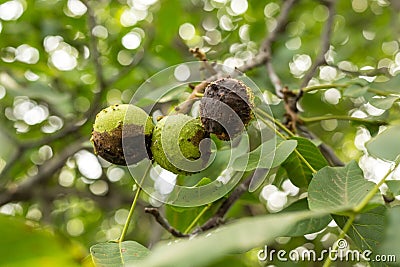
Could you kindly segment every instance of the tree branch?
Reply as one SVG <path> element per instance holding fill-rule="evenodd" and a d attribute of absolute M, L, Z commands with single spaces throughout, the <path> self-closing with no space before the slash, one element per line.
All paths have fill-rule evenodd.
<path fill-rule="evenodd" d="M 37 174 L 31 177 L 27 178 L 23 180 L 17 184 L 10 187 L 0 192 L 0 206 L 10 202 L 15 201 L 27 200 L 31 196 L 31 192 L 35 186 L 44 182 L 48 180 L 64 165 L 66 160 L 72 155 L 78 151 L 82 148 L 82 143 L 87 139 L 81 139 L 67 146 L 64 150 L 59 153 L 53 158 L 42 165 L 40 167 Z"/>
<path fill-rule="evenodd" d="M 282 7 L 281 12 L 277 19 L 277 25 L 274 30 L 270 33 L 263 43 L 258 54 L 253 58 L 240 67 L 236 68 L 237 72 L 233 73 L 232 77 L 248 71 L 264 64 L 266 64 L 268 74 L 275 88 L 276 94 L 282 98 L 282 93 L 280 92 L 282 88 L 282 84 L 271 63 L 270 64 L 271 52 L 271 46 L 276 40 L 280 33 L 283 32 L 288 21 L 288 17 L 289 13 L 293 6 L 298 0 L 288 0 L 284 2 Z M 210 72 L 215 74 L 208 78 L 204 81 L 194 87 L 193 92 L 189 96 L 187 100 L 180 105 L 175 108 L 175 111 L 181 113 L 185 113 L 189 112 L 191 108 L 199 93 L 203 93 L 206 86 L 211 82 L 224 77 L 228 76 L 221 73 Z M 199 58 L 204 61 L 205 55 L 200 55 L 194 51 L 192 53 Z"/>
<path fill-rule="evenodd" d="M 188 237 L 191 235 L 181 233 L 180 231 L 171 226 L 167 220 L 162 216 L 157 208 L 152 208 L 149 207 L 145 208 L 145 213 L 151 214 L 160 225 L 161 226 L 175 237 Z"/>
<path fill-rule="evenodd" d="M 320 51 L 311 67 L 304 77 L 300 88 L 306 87 L 309 82 L 315 74 L 319 66 L 326 64 L 325 55 L 329 50 L 330 46 L 330 42 L 332 34 L 333 29 L 333 25 L 335 13 L 335 8 L 336 0 L 331 0 L 329 1 L 327 0 L 322 2 L 324 3 L 328 9 L 328 17 L 321 35 L 321 46 Z M 302 91 L 300 91 L 300 96 L 297 98 L 301 98 Z"/>
<path fill-rule="evenodd" d="M 194 57 L 195 57 L 201 61 L 203 62 L 203 67 L 212 75 L 216 75 L 217 73 L 217 72 L 214 68 L 209 62 L 206 56 L 206 54 L 197 47 L 198 48 L 190 49 L 189 48 L 190 53 L 192 53 Z"/>
<path fill-rule="evenodd" d="M 252 178 L 252 175 L 251 175 L 245 179 L 241 184 L 234 189 L 227 199 L 226 198 L 212 218 L 211 216 L 211 218 L 206 222 L 201 226 L 194 231 L 193 231 L 191 235 L 197 234 L 197 233 L 209 230 L 223 224 L 225 215 L 230 209 L 237 200 L 247 191 Z"/>
<path fill-rule="evenodd" d="M 176 237 L 189 237 L 198 234 L 198 233 L 212 229 L 222 224 L 223 224 L 225 215 L 230 209 L 233 205 L 247 190 L 252 178 L 251 174 L 250 177 L 246 178 L 242 183 L 233 190 L 229 197 L 225 199 L 215 214 L 206 222 L 201 226 L 193 231 L 193 232 L 189 234 L 185 234 L 176 229 L 170 225 L 168 221 L 162 216 L 157 208 L 145 208 L 145 212 L 151 214 L 160 225 L 171 234 Z"/>
<path fill-rule="evenodd" d="M 371 77 L 379 75 L 384 75 L 389 77 L 393 77 L 390 73 L 388 67 L 382 67 L 373 69 L 363 70 L 347 70 L 340 67 L 334 64 L 327 64 L 332 67 L 333 67 L 342 72 L 350 75 L 357 76 L 369 76 Z"/>

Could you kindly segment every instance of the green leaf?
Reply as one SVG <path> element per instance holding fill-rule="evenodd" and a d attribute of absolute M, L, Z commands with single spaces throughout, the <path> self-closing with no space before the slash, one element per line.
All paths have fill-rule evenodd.
<path fill-rule="evenodd" d="M 387 181 L 386 182 L 386 183 L 389 189 L 395 196 L 400 195 L 400 180 L 389 180 Z"/>
<path fill-rule="evenodd" d="M 345 89 L 343 95 L 346 97 L 352 97 L 354 98 L 362 96 L 369 91 L 367 86 L 361 87 L 360 86 L 355 84 L 356 85 L 352 85 Z"/>
<path fill-rule="evenodd" d="M 372 252 L 376 252 L 378 248 L 384 237 L 383 233 L 386 225 L 386 207 L 382 205 L 373 209 L 360 214 L 356 218 L 347 233 L 348 236 L 350 237 L 360 250 L 371 250 Z M 333 215 L 333 217 L 339 227 L 343 228 L 347 221 L 349 217 Z"/>
<path fill-rule="evenodd" d="M 78 266 L 71 255 L 72 247 L 68 252 L 68 245 L 60 242 L 60 239 L 57 238 L 48 231 L 36 227 L 32 227 L 22 220 L 12 217 L 2 215 L 0 218 L 0 265 L 9 267 L 30 266 L 59 266 L 63 267 L 74 266 Z"/>
<path fill-rule="evenodd" d="M 271 139 L 264 143 L 248 154 L 243 155 L 236 158 L 233 164 L 233 168 L 236 170 L 241 171 L 241 170 L 250 171 L 257 169 L 259 171 L 253 177 L 251 182 L 249 186 L 249 191 L 254 192 L 264 181 L 267 176 L 269 169 L 274 168 L 282 164 L 289 156 L 293 152 L 297 145 L 297 140 L 292 140 L 282 141 L 280 142 L 275 139 Z"/>
<path fill-rule="evenodd" d="M 254 170 L 258 168 L 273 168 L 278 166 L 284 162 L 289 156 L 297 146 L 297 141 L 293 140 L 289 140 L 280 142 L 274 139 L 271 139 L 264 143 L 248 154 L 243 155 L 235 159 L 233 166 L 234 170 L 241 171 L 249 171 Z"/>
<path fill-rule="evenodd" d="M 325 215 L 325 216 L 313 218 L 308 218 L 298 222 L 284 235 L 287 236 L 292 236 L 290 237 L 299 236 L 304 236 L 302 235 L 318 232 L 325 228 L 333 218 L 329 215 Z M 280 212 L 283 213 L 297 211 L 302 211 L 309 210 L 307 198 L 304 198 L 300 200 L 293 203 L 289 206 Z"/>
<path fill-rule="evenodd" d="M 99 243 L 95 245 L 90 248 L 90 252 L 92 256 L 93 261 L 96 266 L 103 267 L 112 267 L 123 266 L 127 264 L 132 264 L 146 257 L 150 252 L 147 248 L 140 244 L 134 241 L 125 241 L 121 243 L 112 242 L 104 243 Z"/>
<path fill-rule="evenodd" d="M 400 206 L 396 206 L 387 210 L 387 216 L 388 224 L 384 236 L 385 238 L 379 250 L 382 255 L 394 255 L 396 258 L 396 263 L 399 264 L 400 262 L 400 245 L 399 247 L 400 233 L 399 229 L 400 221 Z"/>
<path fill-rule="evenodd" d="M 381 109 L 386 110 L 390 109 L 397 100 L 400 99 L 400 97 L 396 96 L 388 96 L 384 98 L 372 98 L 369 102 L 369 103 L 377 108 Z"/>
<path fill-rule="evenodd" d="M 381 133 L 366 143 L 366 147 L 368 151 L 372 156 L 382 159 L 390 161 L 394 161 L 400 154 L 400 143 L 398 141 L 400 134 L 400 126 L 391 126 Z"/>
<path fill-rule="evenodd" d="M 365 179 L 362 171 L 356 162 L 354 160 L 344 167 L 326 167 L 317 172 L 309 185 L 309 205 L 311 210 L 320 210 L 340 208 L 345 208 L 349 209 L 354 207 L 361 202 L 366 195 L 371 191 L 375 184 Z"/>
<path fill-rule="evenodd" d="M 131 266 L 149 266 L 153 267 L 162 266 L 189 266 L 193 267 L 200 266 L 204 266 L 229 253 L 237 253 L 263 246 L 273 241 L 276 237 L 284 235 L 296 223 L 305 219 L 323 216 L 328 212 L 293 212 L 295 213 L 280 214 L 263 216 L 244 219 L 219 228 L 211 232 L 205 233 L 190 239 L 180 240 L 168 245 L 157 246 L 149 257 Z"/>
<path fill-rule="evenodd" d="M 304 162 L 297 154 L 293 152 L 282 165 L 287 172 L 288 176 L 292 183 L 298 187 L 302 188 L 306 188 L 312 178 L 313 173 L 310 169 Z M 296 140 L 298 144 L 296 149 L 307 161 L 316 171 L 328 165 L 328 163 L 322 154 L 316 146 L 309 140 L 304 138 L 298 137 L 293 137 L 292 140 Z"/>

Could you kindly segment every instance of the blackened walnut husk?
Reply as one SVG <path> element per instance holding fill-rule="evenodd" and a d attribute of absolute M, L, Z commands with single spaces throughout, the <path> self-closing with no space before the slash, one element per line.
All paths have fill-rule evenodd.
<path fill-rule="evenodd" d="M 92 131 L 92 140 L 95 149 L 95 153 L 111 163 L 119 165 L 129 165 L 137 163 L 145 158 L 152 158 L 150 147 L 151 143 L 151 135 L 143 135 L 143 126 L 131 125 L 120 126 L 109 132 L 100 132 Z"/>
<path fill-rule="evenodd" d="M 252 119 L 253 96 L 251 90 L 245 84 L 238 80 L 231 78 L 224 78 L 209 84 L 206 88 L 200 103 L 200 114 L 202 125 L 207 132 L 215 134 L 220 140 L 229 140 L 239 135 Z"/>

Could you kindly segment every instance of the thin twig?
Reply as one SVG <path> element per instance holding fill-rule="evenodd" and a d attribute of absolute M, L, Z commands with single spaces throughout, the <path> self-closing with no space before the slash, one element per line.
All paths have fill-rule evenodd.
<path fill-rule="evenodd" d="M 379 75 L 384 75 L 389 77 L 393 77 L 390 73 L 388 67 L 382 67 L 373 69 L 363 70 L 347 70 L 340 67 L 334 64 L 329 64 L 328 62 L 328 65 L 340 71 L 350 75 L 357 76 L 369 76 L 371 77 Z"/>
<path fill-rule="evenodd" d="M 188 113 L 197 97 L 196 95 L 204 92 L 205 87 L 211 82 L 216 80 L 222 78 L 229 76 L 234 77 L 267 63 L 267 70 L 269 74 L 270 78 L 274 85 L 278 96 L 282 96 L 281 92 L 282 86 L 280 80 L 273 67 L 269 62 L 271 55 L 271 47 L 273 43 L 281 32 L 283 32 L 288 21 L 289 12 L 293 6 L 298 0 L 286 0 L 282 7 L 282 10 L 280 14 L 277 19 L 277 25 L 275 29 L 270 33 L 263 43 L 259 52 L 254 58 L 247 62 L 243 65 L 237 68 L 235 72 L 229 75 L 221 73 L 216 73 L 205 80 L 196 86 L 194 88 L 192 92 L 189 96 L 187 100 L 175 108 L 175 111 L 181 113 Z"/>
<path fill-rule="evenodd" d="M 204 81 L 203 81 L 194 87 L 194 88 L 191 94 L 188 96 L 187 100 L 183 102 L 179 105 L 175 107 L 175 112 L 181 113 L 185 114 L 189 112 L 192 107 L 195 100 L 198 99 L 197 95 L 202 93 L 205 91 L 204 90 L 209 83 L 210 78 L 206 80 Z M 215 76 L 210 77 L 213 79 L 214 79 Z"/>
<path fill-rule="evenodd" d="M 346 115 L 324 115 L 326 116 L 322 116 L 306 117 L 298 116 L 298 119 L 300 123 L 306 123 L 304 124 L 311 123 L 320 122 L 320 121 L 336 119 L 334 120 L 343 120 L 359 122 L 361 123 L 368 124 L 378 125 L 379 126 L 388 124 L 388 122 L 381 120 L 375 120 L 363 118 L 354 117 Z"/>
<path fill-rule="evenodd" d="M 188 237 L 191 235 L 185 234 L 184 234 L 170 225 L 168 221 L 162 216 L 157 208 L 153 208 L 147 207 L 146 209 L 145 207 L 145 212 L 152 215 L 159 224 L 166 230 L 174 236 L 177 237 Z"/>
<path fill-rule="evenodd" d="M 335 13 L 335 8 L 336 0 L 329 1 L 325 1 L 323 2 L 328 9 L 328 17 L 323 29 L 321 36 L 321 46 L 320 51 L 311 67 L 304 77 L 300 88 L 306 87 L 309 82 L 315 74 L 319 66 L 326 64 L 325 54 L 329 51 L 331 38 L 333 29 L 333 25 Z M 302 94 L 301 90 L 298 98 L 300 98 Z"/>
<path fill-rule="evenodd" d="M 247 190 L 253 176 L 251 175 L 246 179 L 232 191 L 228 198 L 225 199 L 215 214 L 206 222 L 201 226 L 193 231 L 189 234 L 183 233 L 171 226 L 167 220 L 162 216 L 157 208 L 145 208 L 145 212 L 153 215 L 156 220 L 163 228 L 176 237 L 189 237 L 197 234 L 214 228 L 220 225 L 224 222 L 224 218 L 226 214 L 233 205 Z"/>
<path fill-rule="evenodd" d="M 206 56 L 206 54 L 197 47 L 198 48 L 189 49 L 189 52 L 193 54 L 193 56 L 202 61 L 203 65 L 204 68 L 212 75 L 216 75 L 217 73 L 217 72 L 214 68 L 209 62 Z"/>
<path fill-rule="evenodd" d="M 230 209 L 237 200 L 247 191 L 252 178 L 252 174 L 249 177 L 244 180 L 241 184 L 237 186 L 229 196 L 230 197 L 226 198 L 217 211 L 210 219 L 201 226 L 194 231 L 193 230 L 192 235 L 197 234 L 197 233 L 209 230 L 223 224 L 225 215 Z"/>

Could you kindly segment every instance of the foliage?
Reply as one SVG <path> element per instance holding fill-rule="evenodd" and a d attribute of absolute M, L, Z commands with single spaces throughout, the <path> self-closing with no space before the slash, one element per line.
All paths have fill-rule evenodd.
<path fill-rule="evenodd" d="M 263 261 L 267 247 L 276 251 L 294 252 L 315 251 L 318 255 L 328 248 L 365 252 L 370 249 L 372 260 L 377 256 L 386 257 L 387 263 L 365 259 L 337 262 L 338 266 L 350 266 L 358 261 L 371 266 L 399 265 L 400 182 L 398 166 L 400 161 L 400 95 L 399 4 L 395 0 L 309 1 L 290 0 L 260 1 L 236 0 L 124 0 L 120 1 L 64 0 L 55 1 L 9 0 L 0 3 L 0 237 L 0 266 L 267 266 L 292 266 L 292 261 L 283 262 L 276 255 Z M 172 176 L 155 164 L 142 163 L 132 167 L 115 166 L 96 156 L 89 141 L 96 114 L 105 107 L 118 103 L 128 103 L 133 99 L 157 121 L 157 117 L 176 110 L 197 117 L 198 101 L 192 106 L 188 103 L 200 98 L 207 83 L 226 75 L 226 68 L 238 69 L 244 75 L 236 76 L 254 91 L 254 119 L 241 136 L 229 142 L 211 136 L 215 158 L 208 168 L 191 176 Z M 162 199 L 148 194 L 165 185 L 155 181 L 159 175 L 173 180 L 177 183 Z M 179 80 L 178 66 L 184 66 L 197 75 L 192 85 Z M 333 260 L 326 254 L 317 262 L 299 261 L 298 266 L 331 266 Z M 158 92 L 173 83 L 175 88 L 159 98 Z"/>

